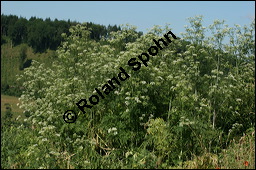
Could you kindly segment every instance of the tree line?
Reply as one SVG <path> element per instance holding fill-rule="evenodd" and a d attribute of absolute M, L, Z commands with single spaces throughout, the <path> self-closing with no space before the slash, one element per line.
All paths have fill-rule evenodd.
<path fill-rule="evenodd" d="M 69 27 L 79 24 L 79 22 L 73 21 L 67 20 L 69 21 L 55 19 L 51 20 L 49 17 L 44 20 L 36 17 L 32 17 L 28 20 L 23 17 L 19 17 L 15 15 L 7 15 L 1 14 L 1 44 L 4 44 L 6 42 L 4 36 L 9 37 L 13 46 L 18 45 L 22 43 L 26 43 L 34 49 L 34 52 L 43 52 L 48 49 L 55 50 L 57 49 L 63 39 L 61 36 L 62 33 L 69 35 Z M 112 31 L 116 32 L 121 30 L 120 26 L 114 25 L 110 25 L 106 26 L 92 23 L 91 21 L 84 23 L 91 32 L 89 37 L 94 40 L 99 41 L 102 37 L 107 38 Z M 142 35 L 142 32 L 139 33 Z"/>

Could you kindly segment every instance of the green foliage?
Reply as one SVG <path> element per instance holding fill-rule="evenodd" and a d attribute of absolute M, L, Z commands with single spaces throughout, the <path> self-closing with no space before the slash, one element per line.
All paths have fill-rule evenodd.
<path fill-rule="evenodd" d="M 8 103 L 6 103 L 4 104 L 6 109 L 5 116 L 4 117 L 5 121 L 10 121 L 12 118 L 13 117 L 11 105 Z"/>
<path fill-rule="evenodd" d="M 21 107 L 31 115 L 24 121 L 33 126 L 33 140 L 18 154 L 23 156 L 21 167 L 26 168 L 167 168 L 184 166 L 193 167 L 190 163 L 185 166 L 186 162 L 199 155 L 198 160 L 205 163 L 196 165 L 196 167 L 205 168 L 213 168 L 216 161 L 216 155 L 220 154 L 223 149 L 229 146 L 230 140 L 243 134 L 246 130 L 255 126 L 255 92 L 254 27 L 244 27 L 242 32 L 239 27 L 229 28 L 220 21 L 216 21 L 207 28 L 202 26 L 202 17 L 189 18 L 190 24 L 182 38 L 176 39 L 164 49 L 159 51 L 157 55 L 151 56 L 147 67 L 142 65 L 139 71 L 134 71 L 126 64 L 132 57 L 136 57 L 147 50 L 154 43 L 153 39 L 158 40 L 171 29 L 167 26 L 163 28 L 155 25 L 147 34 L 140 36 L 135 27 L 129 25 L 123 26 L 119 31 L 110 33 L 108 37 L 97 41 L 90 39 L 91 34 L 86 25 L 79 25 L 69 28 L 70 34 L 62 34 L 64 41 L 57 51 L 58 59 L 52 63 L 52 67 L 48 67 L 44 64 L 36 61 L 32 61 L 32 66 L 26 69 L 19 79 L 26 81 L 22 84 L 26 88 L 20 98 L 22 102 Z M 124 81 L 96 105 L 91 109 L 87 109 L 85 115 L 78 109 L 75 103 L 84 98 L 88 99 L 92 94 L 96 94 L 95 88 L 100 88 L 110 79 L 118 74 L 119 67 L 123 67 L 130 76 L 128 80 Z M 62 118 L 63 114 L 66 110 L 74 110 L 78 115 L 77 121 L 72 124 L 65 123 Z M 204 32 L 208 30 L 212 31 L 212 37 L 205 37 Z M 230 38 L 228 43 L 223 42 L 225 38 Z M 9 168 L 11 163 L 4 166 Z M 246 42 L 250 44 L 245 46 Z"/>
<path fill-rule="evenodd" d="M 24 44 L 21 48 L 20 54 L 19 59 L 20 57 L 20 64 L 19 69 L 22 70 L 24 69 L 24 63 L 27 57 L 26 51 L 27 53 L 27 48 Z"/>
<path fill-rule="evenodd" d="M 255 130 L 253 129 L 248 129 L 248 131 L 238 140 L 233 139 L 229 147 L 221 152 L 219 159 L 219 167 L 222 169 L 230 169 L 234 167 L 241 169 L 255 169 Z"/>
<path fill-rule="evenodd" d="M 6 168 L 12 168 L 14 169 L 27 167 L 33 168 L 29 166 L 26 166 L 28 162 L 25 158 L 25 153 L 27 152 L 28 148 L 35 146 L 36 144 L 35 138 L 33 136 L 35 135 L 34 132 L 24 126 L 24 125 L 16 127 L 18 126 L 11 126 L 5 127 L 7 126 L 1 127 L 1 169 Z M 36 163 L 36 162 L 37 161 L 33 162 Z"/>
<path fill-rule="evenodd" d="M 1 36 L 1 45 L 6 43 L 7 42 L 5 37 L 3 36 Z"/>
<path fill-rule="evenodd" d="M 255 131 L 252 131 L 252 129 L 248 129 L 247 134 L 245 134 L 238 140 L 233 139 L 232 142 L 227 149 L 224 149 L 218 156 L 215 154 L 209 153 L 205 153 L 200 156 L 194 156 L 193 160 L 184 162 L 184 164 L 180 167 L 187 169 L 219 169 L 230 169 L 234 168 L 241 169 L 255 169 Z"/>

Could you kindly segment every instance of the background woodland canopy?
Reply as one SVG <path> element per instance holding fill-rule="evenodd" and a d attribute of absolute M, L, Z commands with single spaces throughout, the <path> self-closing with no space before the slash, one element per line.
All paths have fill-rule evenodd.
<path fill-rule="evenodd" d="M 67 21 L 55 19 L 56 20 L 51 20 L 49 17 L 44 20 L 40 18 L 32 17 L 28 20 L 25 18 L 14 15 L 7 15 L 1 14 L 1 43 L 2 45 L 5 41 L 3 37 L 6 36 L 10 37 L 14 46 L 22 43 L 26 43 L 33 48 L 35 52 L 43 52 L 48 49 L 55 50 L 57 49 L 63 39 L 62 40 L 61 34 L 63 33 L 70 34 L 69 29 L 72 26 L 79 24 L 78 22 L 69 20 Z M 93 22 L 89 22 L 85 24 L 90 31 L 91 29 L 90 38 L 98 41 L 103 37 L 107 38 L 111 31 L 116 31 L 121 30 L 120 26 L 115 26 L 117 25 L 112 26 L 110 25 L 106 26 L 92 23 Z M 142 35 L 142 31 L 138 34 Z"/>

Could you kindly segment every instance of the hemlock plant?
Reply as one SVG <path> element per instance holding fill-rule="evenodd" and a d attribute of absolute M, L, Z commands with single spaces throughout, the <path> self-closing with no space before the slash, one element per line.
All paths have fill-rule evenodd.
<path fill-rule="evenodd" d="M 25 80 L 24 85 L 25 89 L 23 94 L 20 98 L 22 108 L 31 115 L 25 121 L 35 127 L 32 131 L 27 131 L 27 136 L 23 134 L 23 140 L 28 141 L 26 146 L 13 159 L 20 160 L 22 168 L 169 168 L 177 166 L 197 155 L 207 152 L 218 154 L 220 150 L 228 145 L 228 141 L 254 127 L 255 123 L 254 111 L 255 107 L 255 52 L 254 23 L 249 27 L 242 28 L 237 25 L 232 28 L 217 20 L 208 27 L 202 27 L 202 17 L 189 18 L 190 23 L 185 32 L 167 47 L 160 51 L 147 62 L 148 67 L 141 67 L 136 73 L 126 63 L 133 57 L 141 54 L 154 44 L 153 39 L 158 40 L 167 32 L 171 30 L 168 25 L 164 28 L 156 26 L 140 38 L 132 26 L 124 26 L 121 31 L 112 32 L 109 37 L 98 42 L 89 39 L 89 32 L 82 24 L 70 28 L 71 35 L 62 34 L 65 40 L 57 50 L 58 60 L 53 62 L 51 68 L 47 68 L 41 63 L 33 61 L 32 66 L 25 69 L 24 75 L 18 78 Z M 84 114 L 76 107 L 76 102 L 95 93 L 95 88 L 100 88 L 111 78 L 117 75 L 117 71 L 121 66 L 130 76 L 129 80 L 125 81 L 104 99 Z M 71 109 L 78 113 L 78 120 L 74 123 L 68 124 L 64 122 L 62 117 L 64 112 Z M 126 39 L 136 39 L 136 42 L 124 43 Z M 206 30 L 213 32 L 210 37 L 205 36 Z M 16 132 L 10 130 L 10 135 Z M 226 38 L 228 43 L 223 43 Z M 25 129 L 22 125 L 19 129 Z M 6 155 L 4 159 L 8 162 Z"/>

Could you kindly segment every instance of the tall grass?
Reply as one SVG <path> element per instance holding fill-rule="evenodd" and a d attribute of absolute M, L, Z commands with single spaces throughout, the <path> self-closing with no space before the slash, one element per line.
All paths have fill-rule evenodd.
<path fill-rule="evenodd" d="M 194 156 L 194 159 L 190 161 L 186 161 L 183 166 L 176 168 L 195 169 L 248 169 L 255 169 L 255 130 L 245 134 L 238 140 L 233 139 L 227 149 L 223 149 L 221 153 L 217 155 L 215 154 L 210 153 L 206 153 L 201 156 Z"/>

